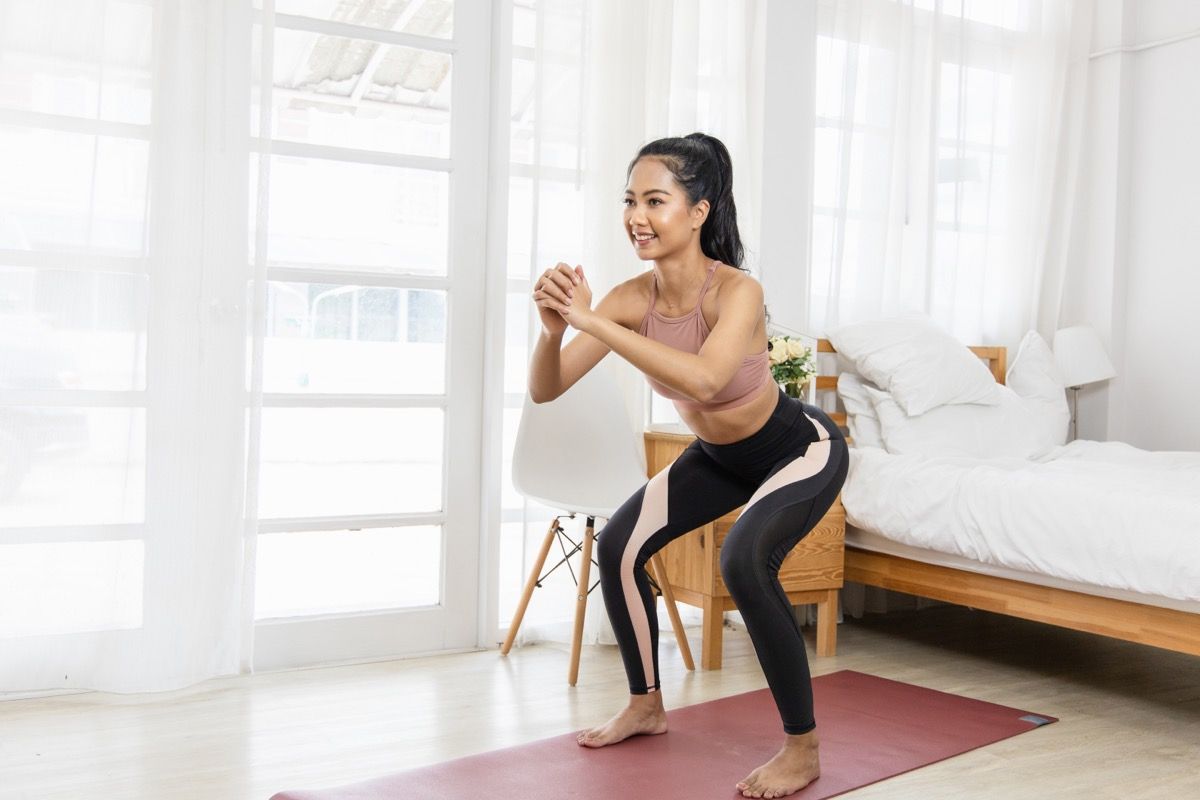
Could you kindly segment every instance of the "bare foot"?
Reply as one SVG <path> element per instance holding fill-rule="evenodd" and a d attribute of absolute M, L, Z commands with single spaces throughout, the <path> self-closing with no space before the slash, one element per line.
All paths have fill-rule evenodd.
<path fill-rule="evenodd" d="M 578 745 L 592 747 L 600 747 L 619 742 L 633 735 L 642 734 L 659 734 L 667 732 L 667 717 L 661 698 L 661 692 L 656 691 L 643 695 L 631 695 L 629 705 L 606 723 L 580 733 L 577 738 Z"/>
<path fill-rule="evenodd" d="M 744 797 L 761 798 L 779 798 L 800 790 L 820 776 L 818 745 L 815 729 L 804 735 L 788 735 L 785 744 L 773 758 L 753 771 L 735 786 Z"/>

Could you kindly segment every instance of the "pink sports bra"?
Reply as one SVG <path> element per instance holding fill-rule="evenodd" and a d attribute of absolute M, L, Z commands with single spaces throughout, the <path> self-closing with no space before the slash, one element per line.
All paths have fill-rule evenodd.
<path fill-rule="evenodd" d="M 744 357 L 741 366 L 730 382 L 707 403 L 697 402 L 678 393 L 647 375 L 647 381 L 655 392 L 675 402 L 677 406 L 706 411 L 722 410 L 739 406 L 751 401 L 764 385 L 773 380 L 769 365 L 769 350 L 765 348 L 761 353 Z M 689 314 L 679 317 L 667 317 L 654 310 L 657 282 L 652 277 L 649 307 L 640 327 L 640 334 L 690 353 L 698 353 L 710 330 L 701 311 L 702 302 L 714 276 L 718 263 L 715 259 L 710 267 L 695 308 Z"/>

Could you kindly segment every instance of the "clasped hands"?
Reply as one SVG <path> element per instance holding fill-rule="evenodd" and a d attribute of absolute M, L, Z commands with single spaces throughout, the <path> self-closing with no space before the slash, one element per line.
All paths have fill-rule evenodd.
<path fill-rule="evenodd" d="M 582 331 L 594 315 L 591 305 L 593 295 L 582 266 L 577 264 L 574 268 L 563 262 L 547 270 L 535 283 L 532 296 L 537 306 L 542 323 L 551 333 L 561 333 L 568 325 Z"/>

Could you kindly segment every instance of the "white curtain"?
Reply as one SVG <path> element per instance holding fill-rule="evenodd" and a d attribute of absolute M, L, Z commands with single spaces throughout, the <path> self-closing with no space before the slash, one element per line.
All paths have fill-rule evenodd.
<path fill-rule="evenodd" d="M 0 4 L 0 339 L 0 440 L 6 484 L 0 503 L 0 691 L 8 696 L 83 688 L 123 692 L 177 689 L 216 675 L 238 673 L 247 652 L 243 591 L 246 321 L 249 3 L 233 0 L 160 0 L 156 2 L 3 0 Z"/>
<path fill-rule="evenodd" d="M 1085 0 L 1030 0 L 1023 2 L 964 0 L 819 0 L 813 224 L 809 329 L 819 331 L 903 310 L 924 310 L 964 343 L 1015 346 L 1030 327 L 1051 338 L 1057 322 L 1066 257 L 1064 238 L 1076 189 L 1093 4 Z M 933 601 L 849 583 L 841 597 L 850 614 L 934 605 Z"/>
<path fill-rule="evenodd" d="M 805 330 L 822 334 L 834 326 L 910 308 L 927 312 L 963 341 L 1014 346 L 1031 326 L 1051 336 L 1065 258 L 1061 239 L 1074 191 L 1091 6 L 1086 0 L 1031 0 L 1019 3 L 970 0 L 818 0 L 815 73 L 796 77 L 815 81 L 811 259 Z M 559 53 L 555 68 L 581 65 L 582 108 L 572 110 L 575 188 L 585 202 L 576 210 L 585 238 L 562 250 L 532 248 L 530 277 L 559 260 L 585 264 L 599 294 L 645 267 L 628 250 L 616 204 L 628 162 L 639 145 L 656 137 L 705 130 L 724 139 L 734 157 L 735 191 L 749 268 L 756 272 L 761 198 L 763 104 L 795 102 L 790 96 L 764 96 L 764 50 L 767 3 L 592 3 L 543 0 L 534 6 L 540 19 L 584 20 L 584 38 L 577 50 Z M 654 401 L 639 371 L 610 357 L 626 392 L 631 417 L 654 422 L 674 420 L 671 405 Z M 886 610 L 888 593 L 851 585 L 844 598 L 850 611 Z M 569 640 L 569 585 L 561 602 L 545 602 L 561 619 L 553 631 L 531 629 L 527 639 Z M 600 625 L 600 598 L 593 592 L 586 641 L 611 641 Z M 561 127 L 561 88 L 539 97 Z M 525 547 L 527 559 L 541 530 L 531 524 Z M 532 168 L 554 165 L 535 151 Z M 932 601 L 905 599 L 920 608 Z"/>
<path fill-rule="evenodd" d="M 1079 113 L 1083 102 L 1079 70 L 1085 69 L 1092 3 L 1081 0 L 987 0 L 819 0 L 818 19 L 815 170 L 810 329 L 820 330 L 906 309 L 925 311 L 965 343 L 1015 346 L 1025 331 L 1040 323 L 1043 334 L 1053 334 L 1044 309 L 1056 305 L 1063 258 L 1059 233 L 1066 228 L 1080 137 Z"/>
<path fill-rule="evenodd" d="M 748 269 L 757 272 L 761 171 L 762 47 L 767 3 L 754 0 L 656 0 L 652 2 L 585 2 L 581 0 L 538 0 L 526 11 L 517 3 L 517 28 L 525 15 L 535 53 L 529 93 L 514 88 L 514 117 L 526 126 L 514 131 L 514 142 L 529 140 L 531 145 L 518 172 L 530 171 L 533 191 L 529 194 L 510 192 L 510 238 L 531 237 L 533 244 L 524 251 L 526 285 L 559 260 L 583 265 L 597 298 L 616 285 L 650 267 L 635 256 L 622 229 L 622 201 L 628 165 L 641 146 L 657 138 L 701 131 L 717 136 L 729 147 L 734 168 L 734 192 Z M 516 642 L 571 641 L 575 586 L 564 566 L 557 575 L 536 591 L 516 638 Z M 501 571 L 501 587 L 510 596 L 501 618 L 515 603 L 515 586 L 525 578 L 552 511 L 527 505 L 522 510 L 523 542 L 511 542 L 523 551 L 520 570 Z M 647 419 L 648 392 L 643 374 L 612 353 L 597 368 L 612 369 L 626 396 L 628 413 L 639 429 Z M 598 586 L 589 596 L 583 642 L 615 644 Z M 528 321 L 517 333 L 529 340 L 538 330 L 527 287 L 514 310 Z M 655 421 L 676 419 L 669 404 L 654 407 Z M 685 624 L 698 623 L 700 611 L 679 605 Z M 577 542 L 582 535 L 582 519 L 565 522 Z M 528 351 L 514 348 L 509 351 L 524 364 Z M 660 629 L 670 636 L 669 620 L 663 613 Z M 550 567 L 563 554 L 556 547 Z"/>

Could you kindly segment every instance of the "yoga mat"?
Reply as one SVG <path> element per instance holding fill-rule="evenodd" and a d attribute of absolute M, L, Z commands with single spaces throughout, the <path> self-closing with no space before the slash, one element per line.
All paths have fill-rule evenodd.
<path fill-rule="evenodd" d="M 785 735 L 770 691 L 766 688 L 668 711 L 668 732 L 657 735 L 638 735 L 602 748 L 586 748 L 575 742 L 578 730 L 533 742 L 451 760 L 340 787 L 278 792 L 269 800 L 459 800 L 485 797 L 506 800 L 609 800 L 621 796 L 674 800 L 742 797 L 735 784 L 778 752 Z M 1051 723 L 1057 718 L 947 693 L 850 670 L 842 670 L 812 679 L 822 775 L 803 789 L 787 797 L 803 800 L 831 797 Z"/>

